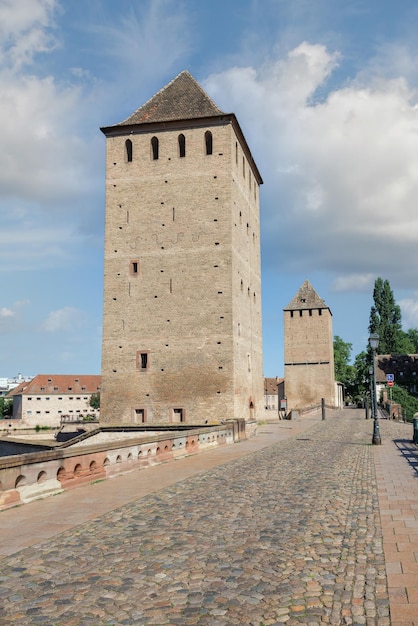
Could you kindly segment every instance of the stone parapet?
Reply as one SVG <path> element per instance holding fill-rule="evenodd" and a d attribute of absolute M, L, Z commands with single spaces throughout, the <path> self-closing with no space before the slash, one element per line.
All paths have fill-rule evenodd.
<path fill-rule="evenodd" d="M 232 421 L 221 425 L 172 431 L 123 433 L 123 439 L 118 439 L 118 431 L 113 432 L 113 440 L 100 439 L 101 430 L 91 433 L 86 433 L 53 449 L 4 457 L 0 459 L 0 510 L 21 504 L 91 482 L 102 480 L 135 470 L 144 468 L 219 446 L 228 445 L 252 435 L 256 433 L 256 425 L 252 424 L 246 434 L 244 420 Z"/>

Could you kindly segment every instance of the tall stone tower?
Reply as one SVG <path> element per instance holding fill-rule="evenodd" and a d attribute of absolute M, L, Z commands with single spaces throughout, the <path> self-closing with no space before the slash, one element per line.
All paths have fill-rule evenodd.
<path fill-rule="evenodd" d="M 309 282 L 305 281 L 292 300 L 284 310 L 284 346 L 285 368 L 285 393 L 289 410 L 319 404 L 323 397 L 327 405 L 337 406 L 334 366 L 332 320 L 332 314 L 328 306 L 318 295 Z"/>
<path fill-rule="evenodd" d="M 235 115 L 223 113 L 188 72 L 184 71 L 129 117 L 117 125 L 100 129 L 106 135 L 106 206 L 104 316 L 102 359 L 101 422 L 118 424 L 186 422 L 195 423 L 215 422 L 230 418 L 256 419 L 263 411 L 259 210 L 259 188 L 262 180 Z"/>

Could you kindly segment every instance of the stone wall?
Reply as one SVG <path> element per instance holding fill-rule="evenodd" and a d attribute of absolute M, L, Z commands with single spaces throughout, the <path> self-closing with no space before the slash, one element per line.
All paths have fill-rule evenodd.
<path fill-rule="evenodd" d="M 335 407 L 338 405 L 334 376 L 333 338 L 332 329 L 332 315 L 328 309 L 312 309 L 314 310 L 284 311 L 285 368 L 285 390 L 289 410 L 319 404 L 323 397 L 327 405 Z"/>
<path fill-rule="evenodd" d="M 0 510 L 47 496 L 97 480 L 102 480 L 135 470 L 144 468 L 185 456 L 202 452 L 211 448 L 231 444 L 256 433 L 256 424 L 246 424 L 234 421 L 227 424 L 207 428 L 161 433 L 145 437 L 132 432 L 130 439 L 116 440 L 117 434 L 113 434 L 113 441 L 100 442 L 98 437 L 95 443 L 94 437 L 81 436 L 80 441 L 62 448 L 35 453 L 10 456 L 0 459 Z"/>
<path fill-rule="evenodd" d="M 129 136 L 132 146 L 132 161 L 126 159 L 126 134 L 107 137 L 106 175 L 106 214 L 104 312 L 102 366 L 101 423 L 215 423 L 227 418 L 257 419 L 263 413 L 263 391 L 259 219 L 259 186 L 242 143 L 229 119 L 220 118 L 207 128 L 202 121 L 182 128 L 165 126 L 146 132 L 141 127 Z M 205 133 L 208 129 L 213 133 L 213 154 L 205 153 Z M 152 160 L 150 143 L 153 136 L 159 139 L 159 159 Z M 186 156 L 179 157 L 178 138 L 180 131 L 186 138 Z"/>

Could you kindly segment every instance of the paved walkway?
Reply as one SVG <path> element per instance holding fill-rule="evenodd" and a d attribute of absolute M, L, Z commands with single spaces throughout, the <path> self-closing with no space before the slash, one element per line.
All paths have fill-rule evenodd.
<path fill-rule="evenodd" d="M 262 626 L 340 624 L 418 625 L 418 606 L 412 583 L 418 580 L 418 492 L 414 464 L 418 459 L 413 445 L 409 444 L 413 426 L 381 421 L 383 446 L 371 446 L 372 420 L 364 420 L 364 411 L 346 410 L 339 413 L 328 412 L 326 421 L 286 422 L 265 425 L 256 439 L 85 487 L 0 513 L 0 550 L 3 555 L 0 579 L 0 624 L 79 626 L 122 625 Z"/>

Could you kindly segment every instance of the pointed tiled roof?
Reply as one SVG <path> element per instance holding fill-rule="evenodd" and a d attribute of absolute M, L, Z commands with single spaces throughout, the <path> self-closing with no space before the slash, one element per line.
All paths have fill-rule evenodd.
<path fill-rule="evenodd" d="M 117 125 L 121 126 L 146 123 L 162 122 L 189 119 L 193 119 L 225 115 L 216 105 L 192 76 L 188 71 L 183 71 L 130 116 L 126 119 Z"/>
<path fill-rule="evenodd" d="M 295 310 L 318 309 L 329 309 L 324 300 L 320 298 L 308 280 L 306 280 L 300 288 L 294 297 L 284 310 Z"/>

